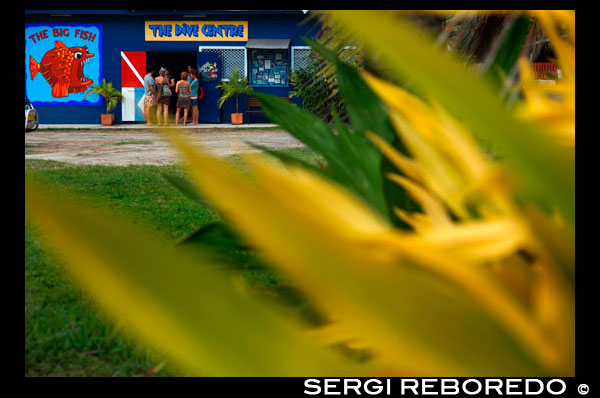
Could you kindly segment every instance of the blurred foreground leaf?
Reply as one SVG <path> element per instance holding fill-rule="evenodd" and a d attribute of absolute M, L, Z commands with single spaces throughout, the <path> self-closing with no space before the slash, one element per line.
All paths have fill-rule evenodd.
<path fill-rule="evenodd" d="M 293 167 L 285 169 L 252 156 L 248 158 L 255 178 L 251 180 L 215 159 L 209 158 L 187 145 L 174 135 L 168 135 L 186 158 L 190 172 L 210 201 L 223 212 L 236 230 L 263 253 L 274 266 L 292 278 L 301 290 L 335 323 L 340 341 L 360 341 L 394 372 L 423 375 L 544 374 L 543 370 L 523 347 L 510 336 L 519 329 L 531 337 L 525 337 L 529 344 L 535 341 L 536 329 L 521 322 L 514 330 L 504 328 L 519 317 L 517 307 L 510 309 L 510 300 L 485 274 L 468 276 L 461 271 L 463 281 L 457 284 L 451 267 L 444 271 L 443 265 L 453 263 L 424 242 L 395 235 L 385 222 L 338 187 L 329 184 L 306 171 Z M 386 239 L 394 239 L 398 251 L 387 252 Z M 499 317 L 510 315 L 505 326 L 493 314 L 496 310 Z M 436 262 L 440 265 L 432 268 L 424 264 Z"/>
<path fill-rule="evenodd" d="M 394 18 L 385 12 L 367 11 L 358 12 L 338 10 L 329 12 L 334 21 L 361 39 L 365 46 L 378 53 L 394 73 L 402 80 L 409 79 L 423 94 L 439 103 L 476 136 L 494 143 L 514 170 L 518 170 L 524 192 L 548 205 L 557 206 L 560 212 L 571 225 L 575 225 L 575 153 L 544 138 L 546 134 L 536 125 L 517 120 L 506 108 L 495 91 L 483 81 L 478 79 L 451 55 L 435 45 L 434 41 L 417 34 L 400 18 Z"/>
<path fill-rule="evenodd" d="M 186 374 L 230 376 L 306 376 L 318 374 L 347 375 L 361 373 L 360 368 L 350 362 L 343 362 L 340 356 L 311 342 L 298 325 L 267 310 L 249 297 L 212 267 L 198 267 L 190 257 L 132 225 L 110 218 L 97 209 L 92 211 L 72 202 L 64 200 L 47 191 L 26 176 L 25 204 L 28 211 L 40 225 L 50 243 L 65 259 L 69 270 L 102 306 L 113 320 L 141 342 L 153 347 Z"/>

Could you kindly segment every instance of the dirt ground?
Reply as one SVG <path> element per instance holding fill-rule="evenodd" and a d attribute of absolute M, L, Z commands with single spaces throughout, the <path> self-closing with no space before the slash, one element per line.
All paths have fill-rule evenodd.
<path fill-rule="evenodd" d="M 25 159 L 41 159 L 88 165 L 121 165 L 142 164 L 161 165 L 179 163 L 180 160 L 170 146 L 160 134 L 149 129 L 135 129 L 99 130 L 39 130 L 25 134 Z M 274 149 L 301 147 L 305 145 L 283 130 L 261 129 L 254 130 L 219 128 L 205 128 L 193 129 L 187 128 L 178 130 L 192 143 L 202 146 L 215 156 L 221 157 L 243 152 L 255 152 L 256 150 L 242 143 L 250 142 Z"/>

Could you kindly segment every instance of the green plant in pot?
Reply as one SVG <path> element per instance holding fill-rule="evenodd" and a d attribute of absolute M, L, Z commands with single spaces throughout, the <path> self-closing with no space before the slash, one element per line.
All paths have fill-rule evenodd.
<path fill-rule="evenodd" d="M 112 82 L 107 82 L 104 78 L 101 84 L 93 85 L 90 91 L 86 92 L 85 97 L 86 97 L 93 93 L 96 93 L 100 95 L 104 98 L 106 109 L 106 114 L 101 114 L 101 125 L 112 125 L 114 122 L 114 114 L 110 113 L 117 105 L 123 98 L 121 92 L 113 86 Z"/>
<path fill-rule="evenodd" d="M 248 83 L 248 78 L 240 78 L 239 68 L 235 69 L 228 81 L 223 81 L 216 87 L 224 90 L 218 101 L 219 107 L 220 109 L 226 100 L 234 96 L 236 104 L 236 113 L 231 113 L 231 124 L 243 124 L 243 113 L 239 113 L 239 100 L 238 98 L 240 94 L 246 94 L 252 90 Z"/>

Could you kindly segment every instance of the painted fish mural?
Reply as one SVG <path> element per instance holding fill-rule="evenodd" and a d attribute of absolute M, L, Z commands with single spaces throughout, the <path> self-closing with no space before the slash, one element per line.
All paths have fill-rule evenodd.
<path fill-rule="evenodd" d="M 217 64 L 215 63 L 212 64 L 208 62 L 205 62 L 200 68 L 200 72 L 203 79 L 202 80 L 207 82 L 209 81 L 213 81 L 217 80 Z"/>
<path fill-rule="evenodd" d="M 55 41 L 55 47 L 44 54 L 39 64 L 30 54 L 29 67 L 32 81 L 36 76 L 39 71 L 52 88 L 52 96 L 58 98 L 67 96 L 71 93 L 81 93 L 86 91 L 94 81 L 84 76 L 83 67 L 94 54 L 88 52 L 87 46 L 79 47 L 67 47 L 62 41 Z"/>

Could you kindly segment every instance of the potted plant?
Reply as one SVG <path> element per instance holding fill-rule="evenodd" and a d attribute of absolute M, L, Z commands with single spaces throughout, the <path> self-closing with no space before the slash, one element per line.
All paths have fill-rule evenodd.
<path fill-rule="evenodd" d="M 110 113 L 122 99 L 123 97 L 121 93 L 118 89 L 114 88 L 112 82 L 107 82 L 103 78 L 102 84 L 93 85 L 90 91 L 86 92 L 85 97 L 93 93 L 96 93 L 102 96 L 104 99 L 106 107 L 106 114 L 101 114 L 101 125 L 110 125 L 114 124 L 114 114 Z"/>
<path fill-rule="evenodd" d="M 243 113 L 239 112 L 238 96 L 241 94 L 247 94 L 251 89 L 248 84 L 248 79 L 246 78 L 241 79 L 239 75 L 239 68 L 235 69 L 228 81 L 223 81 L 216 87 L 224 90 L 218 101 L 219 108 L 221 108 L 225 101 L 235 95 L 236 107 L 236 113 L 231 113 L 231 124 L 243 124 Z"/>

